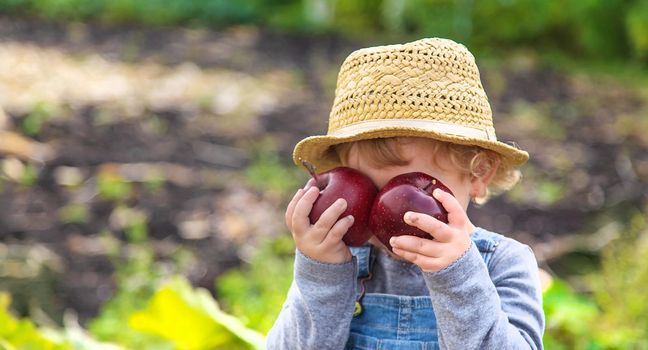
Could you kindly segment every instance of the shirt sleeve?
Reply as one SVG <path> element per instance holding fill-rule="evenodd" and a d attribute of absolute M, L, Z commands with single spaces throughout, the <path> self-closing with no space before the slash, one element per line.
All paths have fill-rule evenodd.
<path fill-rule="evenodd" d="M 295 258 L 294 278 L 281 312 L 267 336 L 267 350 L 286 349 L 297 349 L 301 350 L 316 349 L 343 349 L 348 339 L 355 305 L 356 273 L 357 262 L 355 256 L 350 262 L 339 264 L 333 264 L 318 262 L 304 255 L 297 250 Z"/>
<path fill-rule="evenodd" d="M 542 307 L 542 297 L 537 262 L 530 248 L 516 241 L 506 239 L 501 242 L 490 263 L 490 273 L 474 242 L 468 251 L 454 263 L 441 271 L 423 274 L 431 296 L 437 323 L 440 347 L 442 349 L 543 349 L 542 336 L 544 329 L 544 315 Z"/>

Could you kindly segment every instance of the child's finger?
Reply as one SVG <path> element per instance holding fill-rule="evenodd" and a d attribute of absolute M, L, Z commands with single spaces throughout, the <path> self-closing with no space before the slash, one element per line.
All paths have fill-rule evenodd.
<path fill-rule="evenodd" d="M 417 265 L 424 271 L 435 271 L 441 260 L 440 258 L 435 258 L 426 256 L 413 252 L 397 248 L 393 248 L 393 252 L 400 257 Z"/>
<path fill-rule="evenodd" d="M 430 234 L 436 241 L 443 242 L 448 242 L 452 237 L 452 229 L 448 225 L 429 215 L 415 212 L 406 212 L 404 216 L 404 222 L 421 230 Z"/>
<path fill-rule="evenodd" d="M 439 200 L 448 213 L 448 224 L 453 227 L 457 227 L 464 228 L 468 220 L 467 214 L 464 209 L 454 196 L 447 192 L 440 189 L 435 189 L 433 193 L 435 199 Z"/>
<path fill-rule="evenodd" d="M 339 198 L 329 207 L 322 213 L 317 221 L 314 225 L 317 229 L 327 232 L 331 229 L 338 220 L 341 214 L 346 210 L 347 204 L 346 200 Z"/>
<path fill-rule="evenodd" d="M 339 219 L 333 226 L 326 236 L 322 244 L 329 246 L 334 245 L 340 242 L 349 229 L 354 223 L 354 217 L 351 215 L 349 215 Z"/>
<path fill-rule="evenodd" d="M 290 231 L 292 231 L 292 219 L 294 212 L 295 207 L 305 192 L 304 189 L 298 189 L 295 194 L 289 203 L 286 210 L 285 215 L 285 220 L 286 224 Z"/>
<path fill-rule="evenodd" d="M 435 241 L 414 236 L 404 235 L 403 236 L 393 237 L 389 240 L 393 248 L 397 248 L 401 250 L 420 254 L 429 257 L 440 257 L 443 253 L 443 247 L 441 243 Z"/>
<path fill-rule="evenodd" d="M 303 188 L 303 190 L 306 190 L 313 186 L 315 186 L 316 182 L 313 178 L 310 178 L 307 182 Z"/>
<path fill-rule="evenodd" d="M 319 195 L 319 189 L 316 187 L 312 187 L 307 190 L 299 200 L 296 205 L 292 217 L 292 232 L 295 234 L 301 234 L 305 232 L 310 226 L 310 222 L 309 215 L 312 208 L 313 204 Z"/>
<path fill-rule="evenodd" d="M 316 182 L 312 177 L 307 182 L 304 187 L 298 190 L 292 199 L 287 208 L 285 216 L 286 218 L 286 223 L 290 231 L 292 231 L 292 218 L 294 213 L 294 209 L 300 199 L 301 199 L 308 189 L 314 186 Z"/>

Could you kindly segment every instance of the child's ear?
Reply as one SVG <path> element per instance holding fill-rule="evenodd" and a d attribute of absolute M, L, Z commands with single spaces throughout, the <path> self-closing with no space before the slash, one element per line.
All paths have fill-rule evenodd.
<path fill-rule="evenodd" d="M 501 162 L 501 157 L 496 153 L 489 151 L 483 151 L 476 157 L 471 170 L 471 186 L 470 195 L 472 199 L 483 197 L 486 197 L 488 186 L 492 181 L 497 173 L 497 171 Z"/>

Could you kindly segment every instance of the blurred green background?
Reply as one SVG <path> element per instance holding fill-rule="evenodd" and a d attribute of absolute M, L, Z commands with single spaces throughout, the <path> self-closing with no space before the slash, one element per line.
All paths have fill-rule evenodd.
<path fill-rule="evenodd" d="M 259 349 L 280 308 L 292 277 L 293 242 L 283 223 L 283 211 L 294 190 L 305 182 L 308 174 L 290 163 L 293 144 L 305 136 L 324 133 L 340 63 L 354 49 L 440 35 L 464 43 L 475 55 L 493 108 L 499 139 L 516 142 L 532 156 L 522 170 L 525 178 L 514 190 L 469 213 L 474 223 L 518 239 L 533 248 L 541 267 L 553 277 L 545 291 L 546 349 L 648 349 L 648 307 L 644 293 L 648 279 L 648 0 L 605 1 L 483 0 L 428 1 L 244 0 L 0 0 L 0 349 Z"/>

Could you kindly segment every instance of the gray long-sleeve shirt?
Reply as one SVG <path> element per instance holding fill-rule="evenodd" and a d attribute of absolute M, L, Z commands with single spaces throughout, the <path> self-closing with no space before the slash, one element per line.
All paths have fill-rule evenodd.
<path fill-rule="evenodd" d="M 537 263 L 530 247 L 500 235 L 501 240 L 489 261 L 485 262 L 475 244 L 458 260 L 443 270 L 432 273 L 422 272 L 417 266 L 410 263 L 393 259 L 384 252 L 378 252 L 372 271 L 375 276 L 365 284 L 367 293 L 377 293 L 416 296 L 430 296 L 437 321 L 439 345 L 441 349 L 543 349 L 542 336 L 544 328 L 544 318 Z M 296 251 L 294 280 L 283 308 L 267 338 L 267 349 L 343 349 L 349 336 L 357 288 L 357 262 L 355 256 L 352 261 L 341 264 L 325 264 L 309 258 Z"/>

